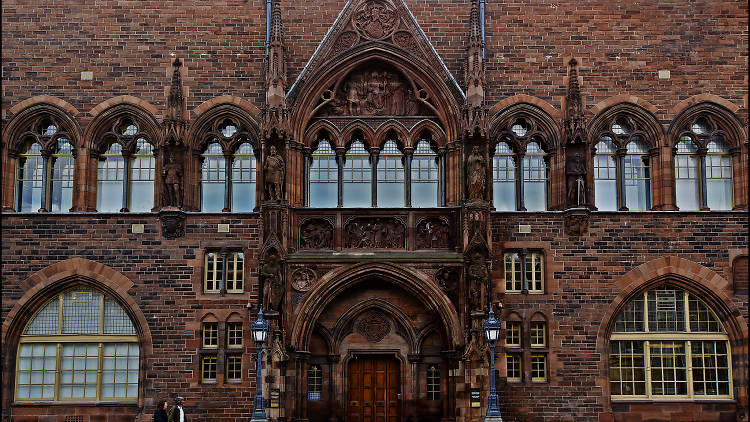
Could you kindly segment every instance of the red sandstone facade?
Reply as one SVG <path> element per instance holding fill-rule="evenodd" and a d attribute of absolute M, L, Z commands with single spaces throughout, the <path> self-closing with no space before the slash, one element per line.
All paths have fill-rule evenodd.
<path fill-rule="evenodd" d="M 234 421 L 250 419 L 256 387 L 255 350 L 248 331 L 261 303 L 271 323 L 271 341 L 263 361 L 263 384 L 270 418 L 277 421 L 360 421 L 369 371 L 385 378 L 374 383 L 386 390 L 388 421 L 483 421 L 489 385 L 489 353 L 480 328 L 491 303 L 506 323 L 496 349 L 497 388 L 505 421 L 740 421 L 748 419 L 748 146 L 747 11 L 745 3 L 665 4 L 457 2 L 382 0 L 291 2 L 273 0 L 268 11 L 264 1 L 181 4 L 125 1 L 92 5 L 3 3 L 2 190 L 2 317 L 3 419 L 18 421 L 148 421 L 158 400 L 184 395 L 191 420 Z M 19 400 L 20 351 L 28 324 L 49 299 L 77 285 L 95 289 L 122 306 L 135 328 L 139 350 L 137 395 L 124 400 Z M 612 349 L 618 317 L 643 293 L 668 285 L 710 308 L 729 347 L 729 394 L 711 397 L 682 394 L 627 398 L 612 391 Z M 333 163 L 343 169 L 353 142 L 361 141 L 372 167 L 385 161 L 386 143 L 394 139 L 408 164 L 423 140 L 433 149 L 438 176 L 436 206 L 383 208 L 375 175 L 371 207 L 351 207 L 342 201 L 341 185 L 331 207 L 312 207 L 310 167 L 324 140 L 330 144 Z M 696 211 L 679 210 L 676 166 L 678 143 L 703 121 L 727 144 L 731 204 L 723 209 L 710 208 L 704 197 Z M 153 208 L 140 212 L 101 212 L 100 166 L 112 144 L 120 142 L 127 158 L 135 154 L 137 136 L 154 146 Z M 71 141 L 73 169 L 70 210 L 20 212 L 18 175 L 32 137 L 47 161 L 62 133 Z M 623 199 L 613 211 L 597 210 L 596 144 L 606 136 L 614 137 L 616 161 L 628 155 L 627 144 L 637 135 L 650 166 L 646 209 L 628 209 Z M 227 186 L 220 212 L 207 212 L 202 167 L 213 143 L 229 161 L 248 143 L 256 159 L 252 209 L 237 213 Z M 524 179 L 516 172 L 514 211 L 504 211 L 493 190 L 498 142 L 506 142 L 518 167 L 532 142 L 543 150 L 546 181 L 544 211 L 531 211 L 533 199 L 523 195 Z M 241 291 L 207 290 L 207 253 L 243 253 Z M 512 289 L 507 253 L 540 256 L 543 288 Z M 229 327 L 240 322 L 244 339 L 240 348 L 229 348 Z M 205 325 L 217 326 L 219 347 L 205 347 Z M 204 378 L 203 358 L 216 357 L 215 379 Z M 578 153 L 586 170 L 578 182 L 569 162 Z M 229 379 L 229 357 L 240 357 L 240 377 Z M 695 136 L 700 155 L 709 154 L 711 139 Z M 57 135 L 39 134 L 40 123 L 54 122 Z M 127 123 L 138 127 L 134 137 L 117 132 Z M 531 333 L 545 326 L 542 345 Z M 519 358 L 519 376 L 510 370 L 513 357 Z M 471 392 L 479 389 L 479 406 L 472 406 Z M 521 328 L 515 345 L 509 324 Z M 629 126 L 626 140 L 614 125 Z M 418 201 L 407 186 L 404 201 Z M 694 382 L 697 363 L 687 364 Z M 625 198 L 623 181 L 615 197 Z"/>

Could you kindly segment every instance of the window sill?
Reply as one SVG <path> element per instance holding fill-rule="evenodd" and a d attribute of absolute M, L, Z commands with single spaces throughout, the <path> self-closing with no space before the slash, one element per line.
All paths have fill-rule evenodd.
<path fill-rule="evenodd" d="M 79 401 L 75 400 L 63 401 L 16 401 L 12 403 L 12 407 L 21 406 L 93 406 L 91 407 L 100 406 L 137 406 L 138 402 L 137 399 L 126 399 L 128 400 L 116 401 L 107 400 L 95 401 Z"/>
<path fill-rule="evenodd" d="M 609 401 L 619 403 L 694 403 L 714 403 L 718 402 L 725 403 L 736 403 L 735 398 L 708 398 L 692 399 L 683 397 L 667 398 L 663 397 L 655 398 L 621 398 L 611 397 Z"/>

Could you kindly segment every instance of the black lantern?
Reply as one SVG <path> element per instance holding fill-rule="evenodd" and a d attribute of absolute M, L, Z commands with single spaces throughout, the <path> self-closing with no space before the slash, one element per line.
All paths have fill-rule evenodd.
<path fill-rule="evenodd" d="M 263 319 L 262 305 L 258 314 L 258 319 L 250 325 L 253 338 L 258 350 L 257 367 L 256 373 L 257 377 L 257 385 L 251 422 L 261 422 L 267 420 L 265 412 L 264 400 L 262 392 L 262 378 L 261 374 L 262 370 L 262 356 L 263 344 L 268 340 L 269 323 Z"/>
<path fill-rule="evenodd" d="M 495 318 L 491 303 L 488 318 L 483 324 L 483 328 L 486 341 L 489 342 L 491 351 L 490 360 L 490 393 L 488 397 L 488 406 L 485 421 L 502 422 L 501 414 L 499 406 L 499 398 L 495 388 L 495 373 L 494 369 L 495 351 L 495 343 L 499 338 L 502 325 L 501 320 Z"/>

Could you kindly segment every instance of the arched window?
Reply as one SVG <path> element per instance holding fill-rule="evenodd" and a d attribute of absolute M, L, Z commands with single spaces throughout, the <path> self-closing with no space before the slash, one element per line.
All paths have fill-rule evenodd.
<path fill-rule="evenodd" d="M 440 172 L 439 171 L 437 154 L 426 140 L 420 140 L 413 153 L 411 164 L 411 205 L 414 207 L 437 207 L 438 205 Z"/>
<path fill-rule="evenodd" d="M 698 210 L 700 193 L 699 184 L 699 164 L 698 147 L 689 136 L 683 136 L 676 147 L 675 164 L 675 177 L 676 203 L 677 207 L 681 210 Z"/>
<path fill-rule="evenodd" d="M 380 207 L 404 207 L 405 201 L 405 184 L 404 155 L 399 149 L 395 141 L 391 140 L 385 142 L 382 150 L 379 155 L 377 167 L 377 205 Z"/>
<path fill-rule="evenodd" d="M 72 146 L 67 138 L 57 138 L 56 144 L 51 157 L 51 162 L 50 205 L 50 211 L 55 212 L 65 212 L 71 209 L 72 205 L 74 170 L 74 159 Z"/>
<path fill-rule="evenodd" d="M 523 158 L 523 202 L 527 210 L 532 211 L 539 211 L 547 209 L 548 176 L 548 166 L 545 158 L 546 154 L 537 142 L 531 142 L 527 145 L 526 152 Z"/>
<path fill-rule="evenodd" d="M 615 211 L 618 209 L 617 200 L 617 168 L 615 155 L 616 149 L 615 145 L 610 136 L 602 136 L 599 142 L 596 144 L 594 154 L 594 179 L 595 205 L 599 210 L 606 211 Z"/>
<path fill-rule="evenodd" d="M 667 284 L 640 294 L 630 301 L 617 317 L 610 339 L 609 366 L 610 389 L 613 399 L 647 398 L 652 399 L 686 399 L 690 400 L 732 398 L 731 355 L 729 340 L 724 328 L 710 308 L 698 297 L 677 287 Z"/>
<path fill-rule="evenodd" d="M 138 397 L 140 351 L 135 328 L 124 309 L 112 299 L 96 290 L 83 286 L 77 286 L 55 296 L 40 309 L 27 325 L 21 337 L 17 356 L 15 401 L 30 401 L 136 401 Z"/>
<path fill-rule="evenodd" d="M 124 211 L 123 202 L 123 194 L 125 187 L 125 172 L 124 159 L 122 155 L 122 146 L 117 143 L 113 143 L 107 151 L 101 155 L 98 163 L 97 186 L 97 210 L 103 212 L 113 212 Z"/>
<path fill-rule="evenodd" d="M 634 137 L 627 145 L 626 153 L 624 157 L 624 179 L 625 205 L 630 210 L 649 210 L 651 207 L 651 179 L 650 158 L 648 154 L 648 150 L 646 146 L 639 137 Z"/>
<path fill-rule="evenodd" d="M 31 212 L 39 210 L 42 206 L 45 182 L 44 161 L 41 152 L 41 145 L 36 142 L 29 142 L 22 151 L 19 157 L 18 163 L 17 188 L 17 210 L 21 212 Z"/>
<path fill-rule="evenodd" d="M 361 141 L 356 140 L 352 142 L 346 153 L 343 169 L 343 207 L 368 207 L 372 206 L 372 195 L 371 191 L 372 173 L 369 154 Z"/>
<path fill-rule="evenodd" d="M 312 158 L 310 166 L 309 187 L 309 203 L 311 207 L 336 207 L 338 202 L 338 166 L 335 153 L 328 141 L 321 140 L 318 145 L 317 149 L 312 153 Z"/>
<path fill-rule="evenodd" d="M 314 364 L 308 368 L 308 374 L 307 380 L 308 386 L 308 400 L 312 401 L 316 401 L 321 400 L 322 390 L 322 370 L 320 365 Z"/>
<path fill-rule="evenodd" d="M 516 168 L 514 158 L 514 154 L 507 142 L 500 142 L 496 145 L 493 160 L 493 200 L 494 206 L 497 210 L 510 211 L 516 210 Z"/>
<path fill-rule="evenodd" d="M 215 142 L 208 145 L 205 151 L 201 156 L 202 160 L 201 175 L 201 211 L 206 212 L 221 212 L 225 203 L 224 199 L 226 176 L 226 162 L 221 145 Z"/>
<path fill-rule="evenodd" d="M 706 204 L 709 209 L 718 210 L 727 210 L 732 208 L 732 175 L 731 158 L 728 147 L 721 135 L 716 135 L 707 146 L 707 151 L 705 163 Z"/>
<path fill-rule="evenodd" d="M 130 184 L 128 204 L 128 210 L 135 212 L 146 212 L 151 210 L 154 206 L 155 157 L 154 157 L 152 145 L 145 138 L 138 138 L 136 142 L 136 150 L 132 157 L 130 172 Z"/>
<path fill-rule="evenodd" d="M 252 211 L 255 205 L 256 169 L 256 160 L 251 143 L 242 143 L 234 154 L 232 166 L 232 188 L 231 192 L 232 198 L 231 210 L 235 212 L 247 212 Z"/>
<path fill-rule="evenodd" d="M 427 368 L 427 400 L 441 400 L 441 383 L 440 364 L 430 364 Z"/>

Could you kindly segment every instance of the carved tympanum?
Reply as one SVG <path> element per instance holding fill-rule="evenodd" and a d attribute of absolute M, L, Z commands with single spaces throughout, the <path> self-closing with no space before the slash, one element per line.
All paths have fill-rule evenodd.
<path fill-rule="evenodd" d="M 385 69 L 369 69 L 357 71 L 348 76 L 346 80 L 341 83 L 333 99 L 321 110 L 321 115 L 376 116 L 411 116 L 424 114 L 411 86 L 399 73 Z"/>
<path fill-rule="evenodd" d="M 311 219 L 306 221 L 301 225 L 300 232 L 300 249 L 332 249 L 333 229 L 331 223 L 324 219 Z"/>
<path fill-rule="evenodd" d="M 315 273 L 312 269 L 308 268 L 299 268 L 292 273 L 291 279 L 292 287 L 296 290 L 301 292 L 305 292 L 309 291 L 312 287 L 317 277 Z"/>
<path fill-rule="evenodd" d="M 392 218 L 368 217 L 355 218 L 348 223 L 344 230 L 344 248 L 363 248 L 371 249 L 375 248 L 400 249 L 405 248 L 405 236 L 406 230 L 404 224 L 396 219 Z"/>
<path fill-rule="evenodd" d="M 416 249 L 447 249 L 452 246 L 453 240 L 450 231 L 450 226 L 442 219 L 435 217 L 433 218 L 427 218 L 423 220 L 418 224 L 416 232 Z"/>
<path fill-rule="evenodd" d="M 373 39 L 382 39 L 388 36 L 398 27 L 399 21 L 398 13 L 393 8 L 393 7 L 385 2 L 377 0 L 371 0 L 363 3 L 354 13 L 352 19 L 352 24 L 359 33 L 366 38 Z"/>
<path fill-rule="evenodd" d="M 367 339 L 369 342 L 376 343 L 381 341 L 390 332 L 391 327 L 387 317 L 382 312 L 376 311 L 372 311 L 363 316 L 357 323 L 356 328 L 357 332 Z"/>

